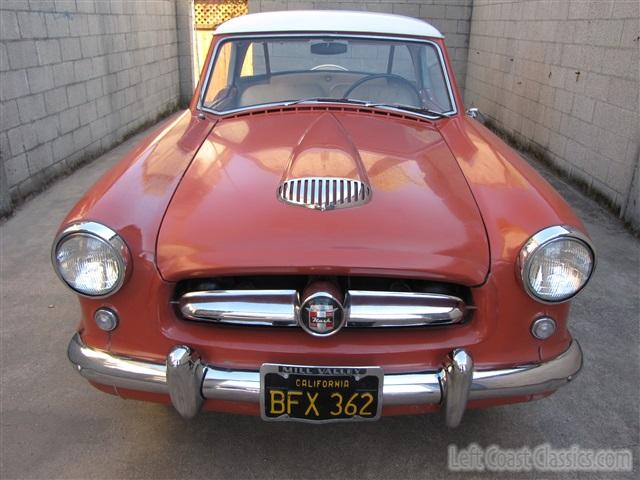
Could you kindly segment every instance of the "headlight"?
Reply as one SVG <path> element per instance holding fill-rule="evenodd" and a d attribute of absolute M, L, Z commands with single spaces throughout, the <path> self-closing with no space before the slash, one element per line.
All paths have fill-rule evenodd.
<path fill-rule="evenodd" d="M 114 293 L 122 286 L 130 270 L 130 256 L 127 246 L 119 235 L 110 228 L 95 222 L 81 222 L 65 228 L 57 237 L 52 250 L 52 262 L 56 272 L 63 282 L 76 292 L 84 296 L 95 298 L 105 297 Z"/>
<path fill-rule="evenodd" d="M 553 226 L 539 232 L 529 239 L 520 252 L 519 261 L 520 274 L 524 288 L 530 296 L 539 301 L 547 303 L 554 303 L 566 301 L 577 294 L 588 282 L 593 271 L 595 261 L 594 248 L 587 237 L 571 227 L 563 226 Z"/>

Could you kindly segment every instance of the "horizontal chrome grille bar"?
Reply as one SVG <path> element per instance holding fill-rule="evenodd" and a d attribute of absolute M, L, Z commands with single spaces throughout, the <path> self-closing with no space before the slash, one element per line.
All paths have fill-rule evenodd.
<path fill-rule="evenodd" d="M 453 324 L 463 320 L 466 308 L 464 301 L 457 297 L 447 295 L 413 292 L 396 292 L 349 290 L 346 295 L 345 306 L 346 326 L 377 328 L 431 326 Z M 178 301 L 179 309 L 185 318 L 192 320 L 239 325 L 293 327 L 298 325 L 298 314 L 300 306 L 299 296 L 297 290 L 215 290 L 185 293 Z"/>
<path fill-rule="evenodd" d="M 446 295 L 411 292 L 395 292 L 361 291 L 349 290 L 347 299 L 347 327 L 402 327 L 450 324 L 460 322 L 464 318 L 465 304 L 460 298 Z"/>
<path fill-rule="evenodd" d="M 179 308 L 184 317 L 192 320 L 209 321 L 218 323 L 265 326 L 293 326 L 297 325 L 298 294 L 296 290 L 217 290 L 185 293 L 179 300 Z"/>

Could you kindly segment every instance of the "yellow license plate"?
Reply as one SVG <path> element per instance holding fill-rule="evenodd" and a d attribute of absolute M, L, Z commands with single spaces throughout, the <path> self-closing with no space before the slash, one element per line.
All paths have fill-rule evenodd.
<path fill-rule="evenodd" d="M 272 364 L 263 364 L 260 370 L 261 378 L 261 415 L 263 419 L 271 421 L 302 421 L 317 422 L 377 420 L 380 416 L 382 401 L 383 371 L 381 367 L 333 367 L 299 366 Z"/>

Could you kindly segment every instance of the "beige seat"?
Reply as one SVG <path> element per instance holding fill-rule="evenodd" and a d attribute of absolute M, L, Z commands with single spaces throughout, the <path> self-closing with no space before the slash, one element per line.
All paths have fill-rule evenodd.
<path fill-rule="evenodd" d="M 261 84 L 248 87 L 242 93 L 240 97 L 239 107 L 277 102 L 285 100 L 291 100 L 322 97 L 326 95 L 323 90 L 319 85 L 312 83 L 303 83 L 298 82 L 294 83 L 289 83 Z"/>

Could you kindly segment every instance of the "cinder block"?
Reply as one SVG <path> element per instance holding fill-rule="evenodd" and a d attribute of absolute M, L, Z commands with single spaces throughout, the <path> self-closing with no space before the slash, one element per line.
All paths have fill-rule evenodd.
<path fill-rule="evenodd" d="M 52 116 L 48 116 L 34 122 L 31 126 L 36 133 L 36 137 L 39 144 L 45 143 L 50 141 L 54 139 L 58 136 L 58 117 L 54 115 Z"/>
<path fill-rule="evenodd" d="M 638 100 L 639 89 L 638 82 L 616 78 L 611 78 L 609 86 L 609 91 L 607 99 L 611 104 L 633 111 L 638 114 L 639 109 L 638 104 L 639 98 Z"/>
<path fill-rule="evenodd" d="M 27 124 L 45 116 L 46 114 L 43 95 L 41 93 L 36 95 L 31 95 L 18 98 L 17 102 L 20 119 L 22 124 Z"/>
<path fill-rule="evenodd" d="M 74 77 L 73 62 L 70 61 L 62 63 L 53 65 L 52 68 L 54 82 L 54 86 L 58 87 L 59 86 L 68 85 L 74 82 Z"/>
<path fill-rule="evenodd" d="M 75 37 L 82 36 L 86 36 L 90 33 L 89 29 L 88 16 L 83 14 L 76 14 L 69 17 L 69 31 L 70 35 Z"/>
<path fill-rule="evenodd" d="M 597 45 L 614 47 L 620 45 L 624 23 L 622 20 L 601 20 L 600 19 L 591 21 L 589 28 L 589 37 L 590 43 Z"/>
<path fill-rule="evenodd" d="M 583 95 L 576 95 L 572 107 L 571 114 L 576 117 L 587 122 L 591 122 L 593 117 L 593 113 L 595 106 L 595 100 L 592 99 Z"/>
<path fill-rule="evenodd" d="M 93 13 L 96 11 L 95 2 L 91 0 L 79 0 L 76 4 L 77 11 L 83 13 Z"/>
<path fill-rule="evenodd" d="M 53 39 L 51 40 L 40 40 L 36 41 L 36 48 L 38 59 L 40 65 L 45 65 L 49 64 L 58 63 L 61 61 L 61 53 L 59 43 L 57 39 Z"/>
<path fill-rule="evenodd" d="M 52 146 L 53 154 L 55 161 L 60 161 L 65 159 L 73 153 L 74 153 L 74 149 L 73 136 L 71 132 L 67 134 L 59 137 L 53 141 Z"/>
<path fill-rule="evenodd" d="M 14 40 L 20 38 L 20 32 L 17 19 L 16 13 L 11 11 L 3 10 L 0 16 L 0 39 L 5 40 Z"/>
<path fill-rule="evenodd" d="M 8 57 L 7 50 L 5 43 L 0 43 L 0 72 L 6 71 L 10 69 Z"/>
<path fill-rule="evenodd" d="M 48 37 L 65 37 L 69 36 L 69 20 L 67 16 L 58 14 L 47 14 L 45 17 L 46 28 Z"/>
<path fill-rule="evenodd" d="M 21 155 L 10 157 L 5 160 L 4 165 L 8 187 L 12 187 L 23 181 L 29 177 L 29 172 L 26 154 L 21 154 Z"/>
<path fill-rule="evenodd" d="M 96 105 L 96 101 L 92 101 L 78 107 L 79 120 L 81 125 L 86 125 L 91 123 L 98 118 Z"/>
<path fill-rule="evenodd" d="M 392 4 L 392 10 L 394 14 L 405 15 L 405 16 L 416 17 L 420 17 L 420 5 L 415 3 L 401 3 L 400 2 Z M 291 1 L 289 7 L 291 10 Z"/>
<path fill-rule="evenodd" d="M 73 61 L 74 74 L 75 80 L 79 82 L 87 80 L 95 76 L 92 70 L 92 60 L 88 58 L 84 59 Z"/>
<path fill-rule="evenodd" d="M 65 13 L 71 13 L 76 11 L 76 0 L 55 0 L 54 3 L 56 12 Z M 82 3 L 88 0 L 79 0 L 78 3 Z"/>
<path fill-rule="evenodd" d="M 52 70 L 52 66 L 43 66 L 27 69 L 27 75 L 30 92 L 33 94 L 39 93 L 53 88 L 54 84 Z"/>
<path fill-rule="evenodd" d="M 58 113 L 68 107 L 66 92 L 66 87 L 62 86 L 48 91 L 44 93 L 44 98 L 46 111 L 49 115 Z"/>
<path fill-rule="evenodd" d="M 0 73 L 0 100 L 4 101 L 20 97 L 29 93 L 26 71 L 24 70 L 15 70 Z"/>
<path fill-rule="evenodd" d="M 83 83 L 79 83 L 67 87 L 67 96 L 68 102 L 70 107 L 74 107 L 82 104 L 86 102 L 87 100 L 85 84 Z"/>
<path fill-rule="evenodd" d="M 78 108 L 72 108 L 59 113 L 59 128 L 61 134 L 65 134 L 74 130 L 79 127 L 79 123 Z"/>
<path fill-rule="evenodd" d="M 38 58 L 34 40 L 23 40 L 25 41 L 10 42 L 6 44 L 7 48 L 7 52 L 11 69 L 15 69 L 26 68 L 38 65 Z"/>
<path fill-rule="evenodd" d="M 0 131 L 6 131 L 20 124 L 18 109 L 16 100 L 9 100 L 0 102 Z"/>
<path fill-rule="evenodd" d="M 34 131 L 28 126 L 20 126 L 7 131 L 11 155 L 16 156 L 22 153 L 30 150 L 37 145 L 37 139 Z"/>
<path fill-rule="evenodd" d="M 27 159 L 29 170 L 31 175 L 44 169 L 52 164 L 53 160 L 51 147 L 51 143 L 47 143 L 35 148 L 27 153 Z"/>
<path fill-rule="evenodd" d="M 25 39 L 32 38 L 46 38 L 47 34 L 45 23 L 44 14 L 39 12 L 19 11 L 21 12 L 17 12 L 17 18 L 21 37 Z"/>
<path fill-rule="evenodd" d="M 74 147 L 76 151 L 80 150 L 84 148 L 91 143 L 92 139 L 91 137 L 91 133 L 89 125 L 84 125 L 86 126 L 81 126 L 77 129 L 73 131 L 73 137 Z"/>
<path fill-rule="evenodd" d="M 638 116 L 637 112 L 633 112 L 605 102 L 597 101 L 594 114 L 594 124 L 602 128 L 612 132 L 617 133 L 629 139 L 637 138 L 638 126 Z"/>
<path fill-rule="evenodd" d="M 76 38 L 64 38 L 60 40 L 60 45 L 62 53 L 62 61 L 76 60 L 82 57 L 80 39 Z"/>

